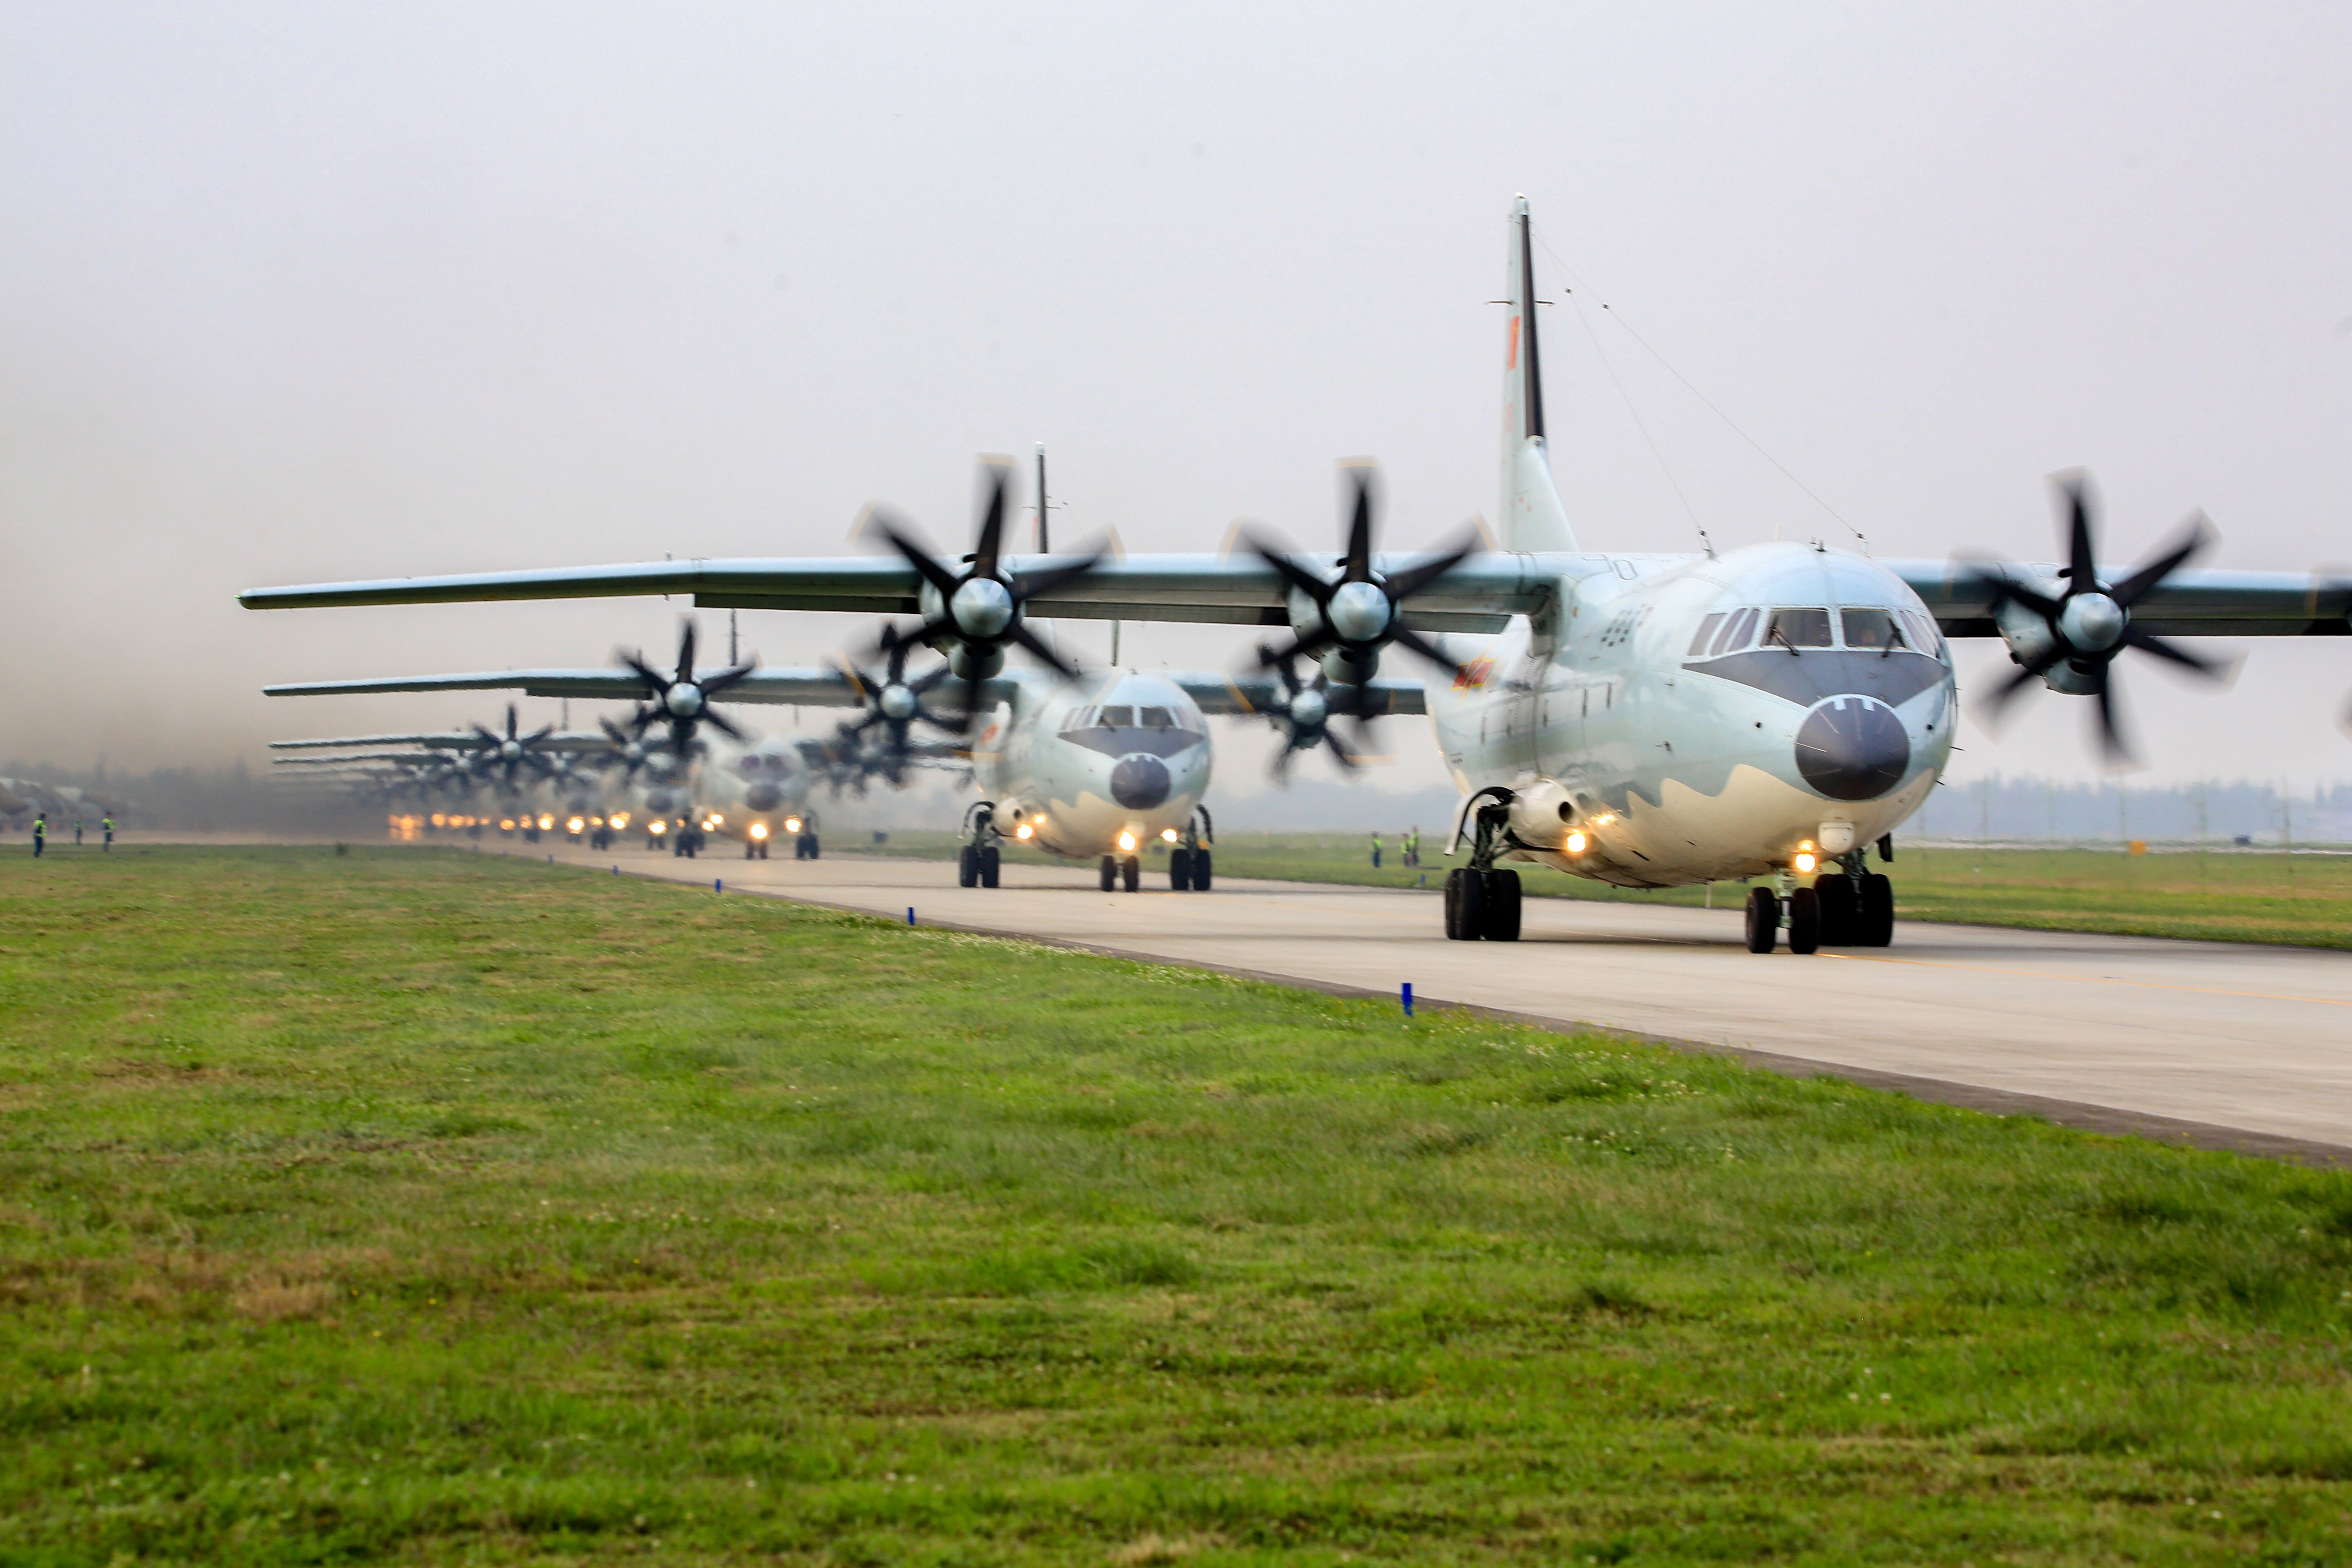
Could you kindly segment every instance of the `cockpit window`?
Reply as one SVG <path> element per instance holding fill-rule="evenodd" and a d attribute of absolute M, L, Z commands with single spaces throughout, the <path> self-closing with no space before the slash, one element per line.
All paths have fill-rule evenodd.
<path fill-rule="evenodd" d="M 1830 612 L 1825 608 L 1780 608 L 1771 612 L 1763 640 L 1767 647 L 1786 647 L 1791 649 L 1832 647 Z"/>
<path fill-rule="evenodd" d="M 1721 655 L 1745 647 L 1754 629 L 1759 612 L 1751 607 L 1738 612 L 1725 627 L 1713 647 L 1714 654 Z"/>
<path fill-rule="evenodd" d="M 1911 641 L 1888 610 L 1874 608 L 1845 608 L 1841 613 L 1844 643 L 1847 647 L 1856 649 L 1882 650 L 1908 646 Z"/>
<path fill-rule="evenodd" d="M 1719 612 L 1706 616 L 1700 625 L 1692 641 L 1686 657 L 1696 658 L 1706 653 L 1709 644 L 1728 613 Z"/>
<path fill-rule="evenodd" d="M 1133 707 L 1127 705 L 1110 705 L 1099 709 L 1098 727 L 1116 729 L 1134 728 Z"/>
<path fill-rule="evenodd" d="M 1940 631 L 1933 616 L 1925 611 L 1906 610 L 1901 613 L 1905 626 L 1911 634 L 1911 647 L 1935 657 L 1941 645 Z"/>
<path fill-rule="evenodd" d="M 1139 710 L 1139 727 L 1149 730 L 1172 730 L 1178 727 L 1172 712 L 1168 708 L 1160 706 L 1144 706 Z"/>

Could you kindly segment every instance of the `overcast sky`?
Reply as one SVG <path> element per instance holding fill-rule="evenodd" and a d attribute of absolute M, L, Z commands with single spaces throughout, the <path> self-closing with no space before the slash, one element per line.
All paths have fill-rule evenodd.
<path fill-rule="evenodd" d="M 1239 516 L 1318 543 L 1335 530 L 1333 460 L 1370 453 L 1387 467 L 1391 543 L 1413 547 L 1495 506 L 1505 212 L 1515 191 L 1536 205 L 1556 474 L 1588 548 L 1687 549 L 1695 513 L 1719 542 L 1852 534 L 1747 444 L 1751 437 L 1886 556 L 2052 555 L 2051 470 L 2089 467 L 2105 497 L 2107 558 L 2137 558 L 2201 505 L 2224 535 L 2214 563 L 2300 570 L 2352 559 L 2352 6 L 2312 5 L 1267 6 L 245 5 L 0 5 L 0 754 L 134 766 L 257 755 L 264 739 L 473 718 L 493 700 L 269 701 L 264 681 L 606 660 L 616 642 L 667 647 L 678 606 L 656 600 L 251 614 L 232 602 L 239 587 L 332 578 L 702 555 L 834 552 L 865 501 L 887 497 L 953 544 L 967 539 L 972 455 L 1051 445 L 1061 538 L 1114 526 L 1129 550 L 1214 549 Z M 2152 778 L 2352 776 L 2337 718 L 2352 690 L 2352 639 L 2255 646 L 2234 690 L 2189 689 L 2130 657 L 2126 682 Z M 2043 694 L 1998 740 L 1971 729 L 1954 770 L 2094 773 L 2081 705 Z M 743 633 L 771 662 L 810 662 L 872 631 L 845 618 L 758 614 Z M 1246 652 L 1232 631 L 1129 630 L 1128 658 L 1220 668 Z M 1392 724 L 1396 788 L 1439 776 L 1423 731 Z"/>

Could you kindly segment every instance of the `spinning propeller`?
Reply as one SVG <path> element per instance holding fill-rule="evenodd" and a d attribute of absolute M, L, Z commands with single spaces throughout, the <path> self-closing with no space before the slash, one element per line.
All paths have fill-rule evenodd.
<path fill-rule="evenodd" d="M 556 771 L 549 757 L 537 748 L 556 729 L 550 723 L 526 736 L 519 733 L 517 708 L 511 703 L 507 706 L 505 732 L 503 736 L 478 723 L 471 726 L 477 742 L 467 748 L 470 754 L 469 771 L 478 778 L 495 778 L 502 790 L 512 794 L 518 787 L 517 773 L 526 769 L 542 778 Z"/>
<path fill-rule="evenodd" d="M 2178 542 L 2116 584 L 2103 583 L 2097 576 L 2091 503 L 2083 475 L 2062 476 L 2055 483 L 2068 508 L 2068 563 L 2059 573 L 2064 584 L 2056 596 L 2023 583 L 2009 565 L 1967 569 L 1992 597 L 1992 612 L 2019 669 L 1988 694 L 1982 704 L 1990 716 L 1997 716 L 2021 689 L 2036 679 L 2045 679 L 2053 689 L 2096 699 L 2103 750 L 2112 761 L 2130 759 L 2116 716 L 2110 667 L 2125 647 L 2137 648 L 2211 679 L 2223 679 L 2228 668 L 2131 624 L 2131 610 L 2188 561 L 2213 542 L 2212 530 L 2201 513 L 2191 514 Z"/>
<path fill-rule="evenodd" d="M 643 682 L 649 700 L 631 716 L 630 730 L 638 738 L 656 721 L 668 726 L 671 750 L 682 758 L 688 755 L 698 726 L 707 723 L 735 741 L 744 739 L 742 731 L 710 707 L 711 699 L 752 673 L 757 661 L 729 667 L 697 678 L 694 667 L 697 638 L 696 623 L 690 617 L 683 621 L 675 673 L 666 676 L 645 662 L 642 654 L 621 653 L 618 659 Z"/>
<path fill-rule="evenodd" d="M 895 626 L 886 626 L 877 647 L 886 655 L 885 672 L 878 677 L 845 664 L 841 668 L 865 703 L 865 713 L 856 721 L 840 725 L 836 736 L 855 751 L 860 736 L 878 724 L 887 731 L 877 764 L 873 768 L 895 786 L 904 784 L 903 771 L 910 756 L 912 726 L 919 721 L 950 734 L 962 735 L 970 728 L 971 710 L 950 719 L 931 712 L 923 702 L 924 696 L 951 676 L 951 667 L 944 662 L 910 681 L 906 677 L 907 658 L 919 644 L 919 637 L 901 637 Z"/>
<path fill-rule="evenodd" d="M 1327 671 L 1344 685 L 1358 685 L 1376 675 L 1381 648 L 1393 641 L 1459 678 L 1462 668 L 1425 637 L 1402 623 L 1402 607 L 1407 600 L 1435 584 L 1480 546 L 1475 529 L 1438 557 L 1390 576 L 1376 573 L 1371 566 L 1376 509 L 1375 469 L 1369 464 L 1349 464 L 1346 469 L 1352 491 L 1345 554 L 1337 563 L 1340 576 L 1328 582 L 1257 536 L 1244 533 L 1244 543 L 1288 583 L 1294 641 L 1280 652 L 1260 648 L 1261 666 L 1286 666 L 1294 656 L 1324 657 Z"/>
<path fill-rule="evenodd" d="M 1332 727 L 1332 721 L 1344 712 L 1357 712 L 1356 705 L 1347 696 L 1354 688 L 1332 689 L 1328 672 L 1319 668 L 1310 682 L 1301 681 L 1289 657 L 1278 657 L 1265 644 L 1258 650 L 1261 664 L 1275 668 L 1285 688 L 1278 706 L 1266 712 L 1286 742 L 1274 758 L 1271 771 L 1276 781 L 1286 781 L 1295 755 L 1328 744 L 1335 761 L 1346 771 L 1355 772 L 1370 753 L 1351 750 Z"/>
<path fill-rule="evenodd" d="M 908 641 L 927 643 L 948 653 L 950 671 L 966 684 L 964 709 L 966 725 L 980 704 L 979 684 L 1001 670 L 1006 648 L 1018 644 L 1064 677 L 1075 679 L 1078 673 L 1023 623 L 1025 604 L 1093 571 L 1104 558 L 1099 550 L 1070 564 L 1025 573 L 1007 572 L 1000 560 L 1010 470 L 1005 462 L 992 460 L 982 462 L 976 546 L 960 573 L 956 564 L 934 558 L 898 519 L 877 510 L 870 515 L 871 526 L 918 571 L 923 583 L 919 601 L 925 621 Z M 899 644 L 892 632 L 879 647 L 885 653 Z"/>

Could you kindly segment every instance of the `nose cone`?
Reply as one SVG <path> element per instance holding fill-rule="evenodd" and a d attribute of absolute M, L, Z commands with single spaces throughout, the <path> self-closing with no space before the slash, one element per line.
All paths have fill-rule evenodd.
<path fill-rule="evenodd" d="M 1134 754 L 1120 758 L 1112 770 L 1110 784 L 1111 793 L 1118 805 L 1131 810 L 1144 810 L 1158 806 L 1169 797 L 1171 786 L 1171 775 L 1163 761 L 1149 754 Z"/>
<path fill-rule="evenodd" d="M 751 810 L 762 812 L 773 810 L 779 805 L 782 797 L 782 788 L 776 784 L 765 781 L 750 785 L 745 792 L 745 803 Z"/>
<path fill-rule="evenodd" d="M 667 816 L 677 810 L 680 805 L 679 798 L 671 792 L 664 790 L 649 791 L 646 799 L 646 809 L 655 816 Z"/>
<path fill-rule="evenodd" d="M 1830 799 L 1861 801 L 1880 797 L 1897 786 L 1909 768 L 1909 736 L 1892 708 L 1860 695 L 1827 699 L 1807 717 L 1795 738 L 1795 756 L 1800 773 L 1811 787 Z"/>

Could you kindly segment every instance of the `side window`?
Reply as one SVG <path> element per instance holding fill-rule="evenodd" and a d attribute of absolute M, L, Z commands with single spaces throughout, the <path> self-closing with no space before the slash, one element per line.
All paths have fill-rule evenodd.
<path fill-rule="evenodd" d="M 1757 610 L 1749 608 L 1739 611 L 1727 626 L 1717 641 L 1713 651 L 1719 655 L 1743 648 L 1748 645 L 1759 614 Z"/>
<path fill-rule="evenodd" d="M 1932 656 L 1937 653 L 1941 640 L 1940 631 L 1932 615 L 1923 611 L 1904 611 L 1904 619 L 1912 635 L 1912 646 L 1921 651 Z"/>
<path fill-rule="evenodd" d="M 1689 647 L 1687 657 L 1696 658 L 1705 653 L 1721 625 L 1727 617 L 1727 613 L 1717 612 L 1704 618 Z"/>
<path fill-rule="evenodd" d="M 1882 650 L 1904 645 L 1909 640 L 1897 626 L 1893 614 L 1887 610 L 1872 608 L 1845 608 L 1841 613 L 1844 643 L 1847 647 L 1856 649 Z"/>
<path fill-rule="evenodd" d="M 1771 613 L 1763 640 L 1768 647 L 1786 647 L 1791 649 L 1832 647 L 1830 613 L 1826 608 L 1780 608 Z"/>
<path fill-rule="evenodd" d="M 1113 729 L 1130 729 L 1134 727 L 1133 707 L 1125 705 L 1104 706 L 1100 710 L 1100 723 L 1102 727 Z"/>

